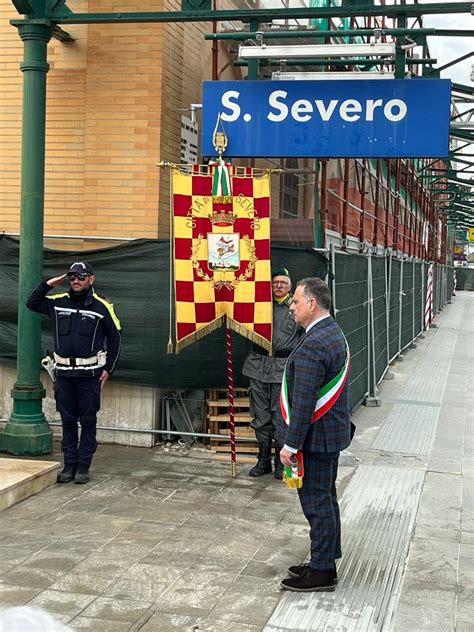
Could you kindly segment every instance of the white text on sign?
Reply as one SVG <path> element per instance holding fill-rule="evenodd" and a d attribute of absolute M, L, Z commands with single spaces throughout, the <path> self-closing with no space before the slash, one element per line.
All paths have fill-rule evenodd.
<path fill-rule="evenodd" d="M 268 99 L 269 110 L 266 117 L 269 121 L 277 123 L 285 121 L 290 116 L 297 122 L 309 122 L 314 115 L 319 116 L 322 121 L 327 122 L 334 116 L 339 116 L 342 120 L 350 123 L 361 120 L 374 121 L 374 117 L 381 116 L 392 122 L 399 122 L 406 117 L 408 110 L 407 104 L 401 99 L 394 98 L 386 101 L 382 99 L 367 99 L 363 101 L 355 99 L 346 99 L 342 101 L 335 99 L 326 101 L 319 99 L 309 100 L 300 98 L 292 103 L 287 103 L 288 92 L 281 90 L 275 90 L 269 94 Z M 244 121 L 249 122 L 252 118 L 252 114 L 248 112 L 242 115 L 242 108 L 237 102 L 241 93 L 233 89 L 223 93 L 221 100 L 222 107 L 227 111 L 221 112 L 221 120 L 228 122 L 235 122 L 242 116 Z"/>

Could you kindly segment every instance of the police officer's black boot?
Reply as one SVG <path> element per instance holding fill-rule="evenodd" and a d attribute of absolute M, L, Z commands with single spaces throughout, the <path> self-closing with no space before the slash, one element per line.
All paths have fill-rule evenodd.
<path fill-rule="evenodd" d="M 258 439 L 259 449 L 258 459 L 257 463 L 249 472 L 249 476 L 254 477 L 260 477 L 264 475 L 272 472 L 271 455 L 271 450 L 272 444 L 271 437 L 263 439 Z"/>
<path fill-rule="evenodd" d="M 76 473 L 76 464 L 65 464 L 63 470 L 58 474 L 57 479 L 57 483 L 68 483 L 73 480 Z"/>
<path fill-rule="evenodd" d="M 283 447 L 276 442 L 275 443 L 274 470 L 275 468 L 274 475 L 275 479 L 282 480 L 283 477 L 284 467 L 280 459 L 280 451 Z"/>
<path fill-rule="evenodd" d="M 89 482 L 89 465 L 80 464 L 77 466 L 77 470 L 74 478 L 74 482 L 77 484 L 85 484 Z"/>

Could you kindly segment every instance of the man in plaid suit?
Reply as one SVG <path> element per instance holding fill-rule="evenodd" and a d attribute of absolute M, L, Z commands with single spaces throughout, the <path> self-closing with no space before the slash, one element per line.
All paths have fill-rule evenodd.
<path fill-rule="evenodd" d="M 280 435 L 279 442 L 284 445 L 280 453 L 281 461 L 289 467 L 294 463 L 296 451 L 302 450 L 304 462 L 303 486 L 298 491 L 303 512 L 310 525 L 311 555 L 309 563 L 290 567 L 288 571 L 291 577 L 280 582 L 284 589 L 298 592 L 333 591 L 337 580 L 335 560 L 341 558 L 341 534 L 339 508 L 336 491 L 336 481 L 339 453 L 351 443 L 351 422 L 348 407 L 348 382 L 346 381 L 337 399 L 330 409 L 315 422 L 311 422 L 318 398 L 319 391 L 340 373 L 345 364 L 347 353 L 345 339 L 339 326 L 330 315 L 331 300 L 328 285 L 318 278 L 305 278 L 298 283 L 291 308 L 298 324 L 305 328 L 305 332 L 288 359 L 286 367 L 286 381 L 291 412 L 288 426 L 279 428 Z"/>

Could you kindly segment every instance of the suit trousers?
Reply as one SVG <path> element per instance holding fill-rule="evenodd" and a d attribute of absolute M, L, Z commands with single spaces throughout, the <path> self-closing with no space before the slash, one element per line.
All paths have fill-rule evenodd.
<path fill-rule="evenodd" d="M 303 487 L 298 490 L 299 498 L 303 512 L 310 525 L 311 553 L 310 566 L 315 570 L 326 571 L 335 569 L 335 560 L 341 558 L 341 535 L 340 514 L 336 490 L 336 486 L 339 452 L 328 453 L 310 452 L 303 451 L 304 470 Z"/>
<path fill-rule="evenodd" d="M 60 413 L 63 427 L 63 436 L 61 446 L 64 456 L 64 463 L 72 465 L 76 464 L 89 465 L 97 448 L 96 432 L 97 414 L 100 408 L 100 388 L 99 377 L 64 377 L 58 376 L 56 380 L 54 389 L 57 409 Z M 81 427 L 80 441 L 78 434 L 78 421 Z"/>

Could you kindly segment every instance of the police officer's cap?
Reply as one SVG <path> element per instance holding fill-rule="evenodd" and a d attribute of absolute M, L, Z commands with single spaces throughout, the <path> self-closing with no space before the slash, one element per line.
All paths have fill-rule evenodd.
<path fill-rule="evenodd" d="M 68 275 L 72 273 L 78 273 L 94 275 L 94 271 L 92 267 L 88 262 L 83 261 L 81 262 L 74 262 L 70 267 L 67 273 Z"/>
<path fill-rule="evenodd" d="M 289 278 L 290 278 L 289 270 L 283 267 L 272 271 L 272 279 L 276 277 L 277 276 L 285 276 Z"/>

